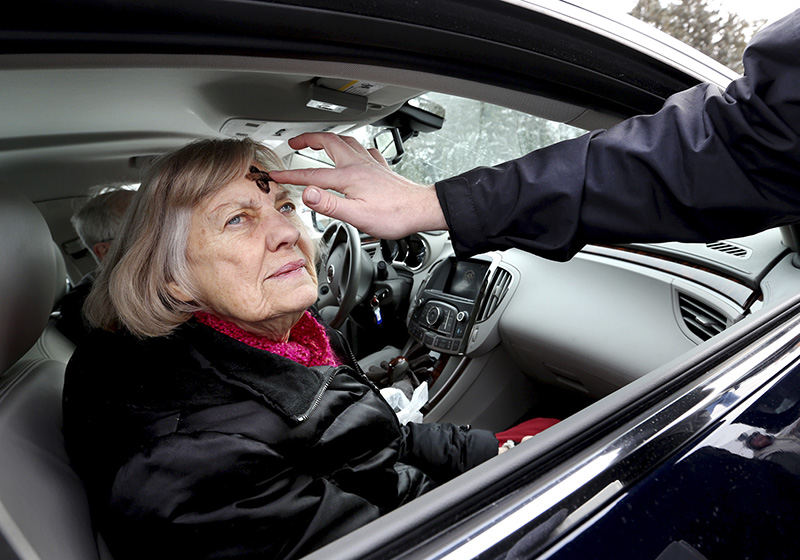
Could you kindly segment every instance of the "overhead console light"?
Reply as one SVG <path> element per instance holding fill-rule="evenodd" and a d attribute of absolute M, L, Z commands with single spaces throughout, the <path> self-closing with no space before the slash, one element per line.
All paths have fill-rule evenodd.
<path fill-rule="evenodd" d="M 308 107 L 330 112 L 338 113 L 342 113 L 348 110 L 362 113 L 366 112 L 368 104 L 368 98 L 363 95 L 359 95 L 335 90 L 320 86 L 316 84 L 312 84 L 309 88 L 309 98 L 306 104 Z"/>
<path fill-rule="evenodd" d="M 281 122 L 260 120 L 256 119 L 234 118 L 228 120 L 222 125 L 220 132 L 225 135 L 238 138 L 249 137 L 259 142 L 266 143 L 282 143 L 293 137 L 306 132 L 315 132 L 319 131 L 341 133 L 352 127 L 352 123 L 299 122 Z"/>

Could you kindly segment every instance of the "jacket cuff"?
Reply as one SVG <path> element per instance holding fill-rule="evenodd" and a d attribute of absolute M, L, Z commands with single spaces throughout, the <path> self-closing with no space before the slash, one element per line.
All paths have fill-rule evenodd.
<path fill-rule="evenodd" d="M 471 187 L 469 182 L 465 176 L 461 175 L 435 183 L 436 193 L 446 221 L 455 253 L 462 258 L 478 253 L 475 249 L 485 242 L 486 236 L 480 225 L 480 216 L 476 210 Z M 473 227 L 464 227 L 464 224 L 472 224 Z"/>
<path fill-rule="evenodd" d="M 520 158 L 491 167 L 480 167 L 435 184 L 437 196 L 450 232 L 450 237 L 457 255 L 461 257 L 494 250 L 517 248 L 554 260 L 567 260 L 579 250 L 583 243 L 580 237 L 580 223 L 585 173 L 586 156 L 591 139 L 600 132 L 596 132 L 567 140 L 530 153 Z"/>
<path fill-rule="evenodd" d="M 468 441 L 468 445 L 466 446 L 469 451 L 466 462 L 467 469 L 470 469 L 497 455 L 498 455 L 499 443 L 493 432 L 481 429 L 470 429 L 467 435 Z"/>

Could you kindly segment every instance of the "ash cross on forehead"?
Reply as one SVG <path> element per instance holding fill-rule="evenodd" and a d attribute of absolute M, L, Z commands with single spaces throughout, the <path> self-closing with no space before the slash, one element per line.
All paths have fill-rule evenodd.
<path fill-rule="evenodd" d="M 272 180 L 267 172 L 260 169 L 254 165 L 249 166 L 249 172 L 245 176 L 245 178 L 255 182 L 258 187 L 266 194 L 270 193 L 270 188 L 268 183 Z"/>

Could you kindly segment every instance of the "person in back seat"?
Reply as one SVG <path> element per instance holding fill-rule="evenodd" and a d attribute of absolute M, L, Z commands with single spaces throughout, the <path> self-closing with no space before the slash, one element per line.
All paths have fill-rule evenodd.
<path fill-rule="evenodd" d="M 98 268 L 107 254 L 113 241 L 116 237 L 126 211 L 136 191 L 123 188 L 107 188 L 89 199 L 71 218 L 71 222 L 83 244 L 95 260 Z M 82 308 L 92 286 L 97 270 L 95 269 L 80 280 L 60 301 L 57 308 L 60 314 L 56 322 L 56 328 L 77 345 L 84 340 L 89 329 L 82 313 Z"/>

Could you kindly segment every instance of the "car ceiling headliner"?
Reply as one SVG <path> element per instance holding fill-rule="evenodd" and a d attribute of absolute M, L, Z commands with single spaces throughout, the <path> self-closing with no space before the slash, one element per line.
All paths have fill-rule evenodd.
<path fill-rule="evenodd" d="M 350 3 L 217 1 L 128 3 L 114 1 L 80 0 L 67 6 L 57 3 L 36 11 L 32 3 L 0 23 L 0 38 L 6 54 L 0 55 L 0 115 L 5 129 L 0 144 L 0 184 L 5 188 L 21 188 L 35 202 L 84 195 L 88 187 L 101 183 L 139 181 L 140 168 L 130 158 L 161 153 L 199 137 L 216 136 L 229 118 L 320 123 L 320 127 L 338 121 L 358 125 L 377 120 L 420 92 L 430 90 L 483 100 L 586 129 L 606 127 L 623 117 L 659 107 L 664 96 L 697 80 L 691 75 L 575 25 L 508 4 L 448 0 L 410 9 L 405 3 L 392 1 L 376 11 L 366 4 L 357 10 Z M 371 94 L 364 113 L 331 113 L 305 107 L 310 83 L 318 76 L 368 80 L 391 85 Z"/>
<path fill-rule="evenodd" d="M 231 117 L 276 121 L 367 124 L 395 110 L 405 101 L 429 89 L 487 100 L 548 118 L 586 127 L 611 124 L 615 120 L 568 103 L 479 83 L 418 72 L 349 63 L 225 56 L 161 55 L 58 55 L 22 55 L 0 55 L 0 118 L 4 124 L 4 138 L 0 139 L 0 184 L 5 188 L 22 188 L 30 199 L 40 201 L 84 195 L 88 186 L 111 182 L 139 181 L 140 169 L 131 162 L 133 156 L 148 156 L 167 151 L 198 137 L 219 136 L 222 125 Z M 394 84 L 370 94 L 370 107 L 363 114 L 350 111 L 338 114 L 306 107 L 310 83 L 320 75 L 346 79 L 358 78 Z"/>

